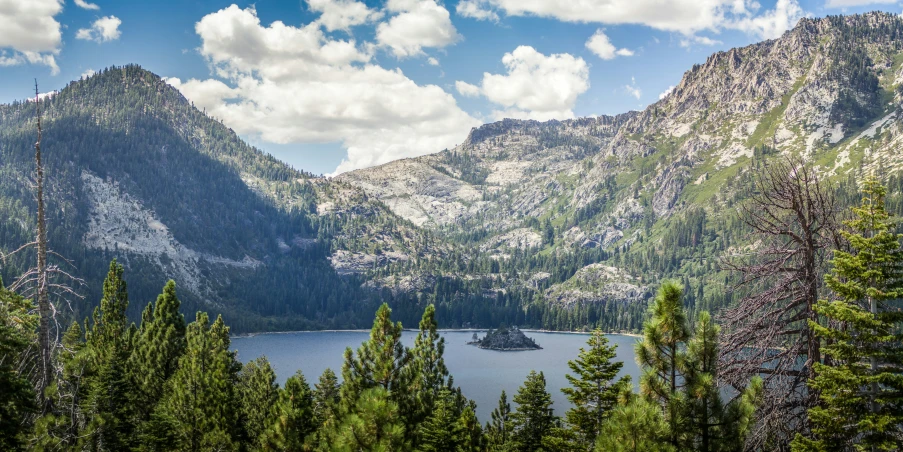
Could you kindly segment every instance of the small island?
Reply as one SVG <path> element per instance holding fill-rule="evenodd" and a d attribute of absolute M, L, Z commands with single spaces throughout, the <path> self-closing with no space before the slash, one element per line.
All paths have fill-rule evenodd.
<path fill-rule="evenodd" d="M 483 339 L 479 339 L 475 332 L 472 341 L 467 343 L 483 349 L 502 351 L 522 351 L 543 349 L 534 340 L 528 337 L 515 326 L 510 328 L 503 326 L 495 330 L 489 330 Z"/>

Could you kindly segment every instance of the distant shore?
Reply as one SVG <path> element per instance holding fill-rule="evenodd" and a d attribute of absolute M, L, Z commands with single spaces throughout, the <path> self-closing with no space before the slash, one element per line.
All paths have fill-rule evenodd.
<path fill-rule="evenodd" d="M 283 334 L 310 333 L 330 333 L 345 332 L 366 333 L 370 331 L 369 329 L 327 329 L 323 330 L 300 330 L 280 331 L 266 332 L 244 333 L 231 336 L 233 338 L 248 338 L 260 335 Z M 523 329 L 520 331 L 538 333 L 590 335 L 593 331 L 566 331 L 535 329 Z M 439 332 L 483 332 L 495 328 L 458 328 L 456 329 L 438 329 Z M 615 335 L 641 338 L 642 336 L 634 333 L 614 332 L 604 332 L 605 335 Z M 405 328 L 404 331 L 418 331 L 418 329 L 409 328 Z"/>

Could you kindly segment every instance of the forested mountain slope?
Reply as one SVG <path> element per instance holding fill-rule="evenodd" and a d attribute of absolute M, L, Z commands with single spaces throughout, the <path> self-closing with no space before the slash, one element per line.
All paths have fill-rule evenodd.
<path fill-rule="evenodd" d="M 442 326 L 496 326 L 500 324 L 565 329 L 599 326 L 611 330 L 638 330 L 652 290 L 664 279 L 678 279 L 687 287 L 690 310 L 717 309 L 735 300 L 734 277 L 720 270 L 719 258 L 757 246 L 735 210 L 747 197 L 758 167 L 788 154 L 802 158 L 835 182 L 842 203 L 855 201 L 856 179 L 873 169 L 889 179 L 889 208 L 901 213 L 901 117 L 903 73 L 903 20 L 894 14 L 875 13 L 804 20 L 778 39 L 718 53 L 688 71 L 670 94 L 641 112 L 550 122 L 507 120 L 475 128 L 465 142 L 449 150 L 324 179 L 298 172 L 245 143 L 224 125 L 197 109 L 164 80 L 136 66 L 113 68 L 72 84 L 43 100 L 52 246 L 74 262 L 89 301 L 74 307 L 93 304 L 109 259 L 116 257 L 125 264 L 136 306 L 157 294 L 167 278 L 176 278 L 189 310 L 223 311 L 236 330 L 366 326 L 377 301 L 388 301 L 404 324 L 413 324 L 426 304 L 435 302 Z M 0 106 L 0 250 L 9 251 L 31 240 L 35 209 L 28 176 L 33 169 L 35 102 Z M 30 264 L 27 253 L 9 260 L 0 271 L 7 282 Z"/>

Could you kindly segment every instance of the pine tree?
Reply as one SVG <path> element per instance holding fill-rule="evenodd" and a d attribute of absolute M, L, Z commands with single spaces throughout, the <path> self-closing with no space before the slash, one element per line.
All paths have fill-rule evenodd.
<path fill-rule="evenodd" d="M 500 397 L 498 407 L 494 409 L 491 415 L 491 423 L 487 423 L 486 427 L 487 445 L 489 450 L 501 452 L 506 451 L 508 446 L 511 434 L 511 420 L 510 418 L 511 408 L 508 402 L 506 392 L 503 390 Z"/>
<path fill-rule="evenodd" d="M 687 319 L 682 304 L 682 288 L 674 282 L 664 282 L 660 288 L 650 310 L 650 318 L 644 323 L 643 340 L 637 343 L 635 352 L 637 361 L 644 369 L 640 382 L 641 393 L 650 400 L 659 404 L 664 411 L 664 415 L 669 427 L 669 443 L 675 448 L 679 447 L 679 440 L 678 436 L 682 429 L 679 412 L 682 403 L 680 390 L 682 386 L 680 372 L 685 356 L 683 349 L 690 335 Z"/>
<path fill-rule="evenodd" d="M 188 325 L 186 332 L 187 347 L 179 362 L 177 371 L 167 383 L 167 393 L 160 407 L 162 416 L 175 422 L 178 448 L 191 452 L 210 449 L 230 449 L 234 447 L 237 427 L 237 405 L 234 390 L 240 365 L 234 360 L 234 353 L 229 350 L 229 330 L 219 316 L 211 326 L 207 314 L 199 312 L 195 321 Z"/>
<path fill-rule="evenodd" d="M 546 382 L 543 372 L 538 373 L 531 371 L 525 382 L 519 389 L 513 400 L 519 406 L 511 415 L 512 432 L 511 437 L 513 450 L 525 452 L 539 450 L 542 445 L 542 440 L 557 424 L 557 419 L 553 414 L 551 397 L 546 388 Z"/>
<path fill-rule="evenodd" d="M 421 443 L 417 449 L 426 452 L 458 452 L 465 443 L 465 434 L 463 427 L 459 422 L 459 418 L 455 411 L 453 394 L 446 388 L 442 388 L 434 398 L 433 405 L 429 409 L 430 414 L 427 418 L 419 427 L 419 436 Z"/>
<path fill-rule="evenodd" d="M 840 450 L 854 446 L 859 450 L 898 450 L 903 447 L 903 335 L 901 329 L 903 315 L 897 302 L 903 295 L 903 252 L 901 248 L 901 235 L 896 233 L 896 221 L 885 210 L 886 189 L 876 179 L 869 177 L 863 183 L 861 206 L 853 208 L 854 218 L 844 223 L 848 229 L 840 232 L 850 246 L 851 252 L 835 250 L 832 273 L 826 277 L 827 284 L 836 297 L 835 301 L 821 300 L 816 307 L 817 312 L 827 318 L 825 324 L 810 321 L 809 325 L 825 343 L 824 351 L 829 363 L 815 366 L 815 377 L 809 381 L 811 389 L 819 393 L 821 404 L 808 410 L 812 426 L 812 438 L 797 435 L 793 443 L 794 451 L 817 451 Z"/>
<path fill-rule="evenodd" d="M 340 387 L 336 375 L 331 369 L 327 368 L 320 376 L 313 392 L 313 413 L 318 429 L 331 419 L 335 419 L 338 415 L 338 411 L 340 398 Z"/>
<path fill-rule="evenodd" d="M 142 322 L 134 344 L 134 351 L 129 360 L 129 374 L 136 388 L 134 402 L 142 420 L 148 420 L 156 405 L 163 398 L 164 384 L 175 373 L 180 358 L 183 354 L 186 346 L 186 328 L 184 318 L 179 312 L 180 302 L 176 296 L 175 282 L 169 281 L 165 286 L 162 294 L 158 296 L 156 302 L 147 306 L 142 314 Z"/>
<path fill-rule="evenodd" d="M 643 397 L 629 397 L 625 403 L 615 408 L 603 424 L 601 433 L 596 441 L 595 450 L 599 452 L 672 452 L 676 450 L 668 441 L 670 434 L 668 424 L 662 416 L 661 407 Z"/>
<path fill-rule="evenodd" d="M 469 401 L 461 412 L 457 421 L 462 433 L 462 443 L 460 444 L 459 451 L 464 452 L 479 452 L 485 450 L 484 437 L 484 433 L 477 418 L 476 411 L 476 405 L 473 401 Z M 457 403 L 459 398 L 461 398 L 460 394 L 452 393 L 452 398 Z"/>
<path fill-rule="evenodd" d="M 239 375 L 237 389 L 241 412 L 240 423 L 244 431 L 244 440 L 254 448 L 258 448 L 264 439 L 263 435 L 276 421 L 276 406 L 280 391 L 276 379 L 276 375 L 266 357 L 260 357 L 245 364 Z"/>
<path fill-rule="evenodd" d="M 408 376 L 410 397 L 403 400 L 407 407 L 401 406 L 403 412 L 406 416 L 406 424 L 413 429 L 420 425 L 430 414 L 438 396 L 448 382 L 448 371 L 443 358 L 445 342 L 438 334 L 438 325 L 435 319 L 435 309 L 434 305 L 429 305 L 425 310 L 419 325 L 419 331 L 415 341 L 414 347 L 411 351 L 411 360 L 408 368 L 410 375 Z M 420 443 L 416 436 L 419 430 L 412 432 L 412 443 L 415 447 Z"/>
<path fill-rule="evenodd" d="M 376 387 L 383 388 L 399 410 L 397 399 L 403 399 L 409 396 L 408 387 L 410 372 L 406 370 L 411 356 L 401 342 L 402 327 L 400 322 L 393 324 L 391 320 L 391 309 L 384 303 L 377 312 L 371 332 L 369 340 L 363 343 L 355 356 L 350 348 L 345 351 L 345 361 L 342 368 L 343 382 L 340 393 L 342 406 L 347 409 L 356 405 L 357 398 L 364 390 Z"/>
<path fill-rule="evenodd" d="M 741 395 L 729 403 L 723 403 L 718 385 L 718 341 L 719 329 L 707 311 L 699 314 L 693 337 L 688 344 L 682 372 L 685 383 L 683 399 L 685 403 L 682 414 L 683 419 L 681 437 L 682 448 L 695 450 L 703 452 L 730 451 L 736 450 L 738 444 L 743 444 L 746 435 L 753 421 L 753 415 L 762 393 L 763 387 L 761 378 L 755 377 Z"/>
<path fill-rule="evenodd" d="M 264 436 L 264 449 L 292 452 L 307 450 L 305 444 L 309 436 L 316 431 L 318 425 L 315 417 L 313 395 L 303 375 L 300 370 L 287 380 L 284 388 L 278 393 L 278 400 L 274 408 L 275 418 L 270 427 Z"/>
<path fill-rule="evenodd" d="M 601 330 L 596 329 L 588 341 L 589 350 L 581 348 L 577 359 L 568 362 L 570 369 L 577 376 L 565 375 L 572 387 L 561 389 L 573 406 L 566 414 L 567 422 L 579 436 L 579 441 L 586 449 L 591 450 L 605 420 L 617 402 L 617 398 L 623 387 L 630 385 L 630 377 L 626 376 L 616 381 L 615 379 L 623 366 L 623 362 L 612 362 L 616 355 L 616 347 L 609 344 Z"/>
<path fill-rule="evenodd" d="M 86 343 L 83 351 L 89 364 L 89 377 L 86 382 L 89 393 L 83 410 L 88 420 L 86 431 L 80 434 L 82 447 L 97 451 L 126 449 L 132 440 L 134 428 L 134 405 L 131 399 L 134 394 L 134 388 L 130 382 L 127 367 L 132 345 L 126 313 L 128 305 L 128 296 L 123 267 L 114 260 L 110 263 L 109 271 L 103 285 L 103 295 L 99 307 L 94 310 L 92 326 L 86 335 Z"/>
<path fill-rule="evenodd" d="M 376 386 L 365 390 L 357 397 L 353 406 L 348 408 L 349 414 L 343 418 L 341 423 L 325 442 L 321 442 L 321 449 L 325 451 L 350 452 L 368 451 L 377 452 L 390 452 L 406 450 L 410 447 L 405 441 L 405 427 L 399 413 L 397 404 L 392 401 L 387 390 L 381 386 Z"/>
<path fill-rule="evenodd" d="M 31 383 L 26 376 L 19 373 L 17 365 L 25 354 L 29 346 L 35 339 L 34 334 L 37 324 L 37 317 L 28 313 L 30 302 L 7 290 L 0 279 L 0 389 L 0 441 L 0 450 L 12 451 L 21 449 L 25 442 L 28 426 L 23 420 L 36 410 L 35 396 Z"/>

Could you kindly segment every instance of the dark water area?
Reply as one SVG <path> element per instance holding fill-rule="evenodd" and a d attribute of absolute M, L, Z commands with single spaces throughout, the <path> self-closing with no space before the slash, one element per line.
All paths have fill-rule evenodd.
<path fill-rule="evenodd" d="M 531 370 L 544 372 L 556 414 L 562 416 L 570 405 L 560 389 L 569 385 L 565 376 L 569 371 L 567 362 L 577 357 L 580 347 L 586 347 L 587 334 L 525 332 L 544 348 L 540 350 L 509 352 L 486 350 L 465 344 L 472 339 L 473 331 L 446 331 L 441 333 L 446 342 L 445 360 L 456 385 L 461 387 L 464 395 L 477 403 L 477 414 L 482 424 L 488 421 L 502 391 L 506 390 L 510 401 Z M 232 345 L 243 363 L 265 354 L 274 368 L 280 385 L 300 368 L 311 387 L 326 368 L 331 368 L 340 378 L 344 349 L 350 346 L 355 352 L 362 342 L 368 339 L 369 332 L 359 331 L 303 332 L 268 334 L 233 338 Z M 636 386 L 640 372 L 635 362 L 633 347 L 638 338 L 629 336 L 607 335 L 609 342 L 617 346 L 617 359 L 625 364 L 620 375 L 631 375 Z M 402 337 L 404 345 L 412 348 L 415 332 L 405 331 Z"/>

